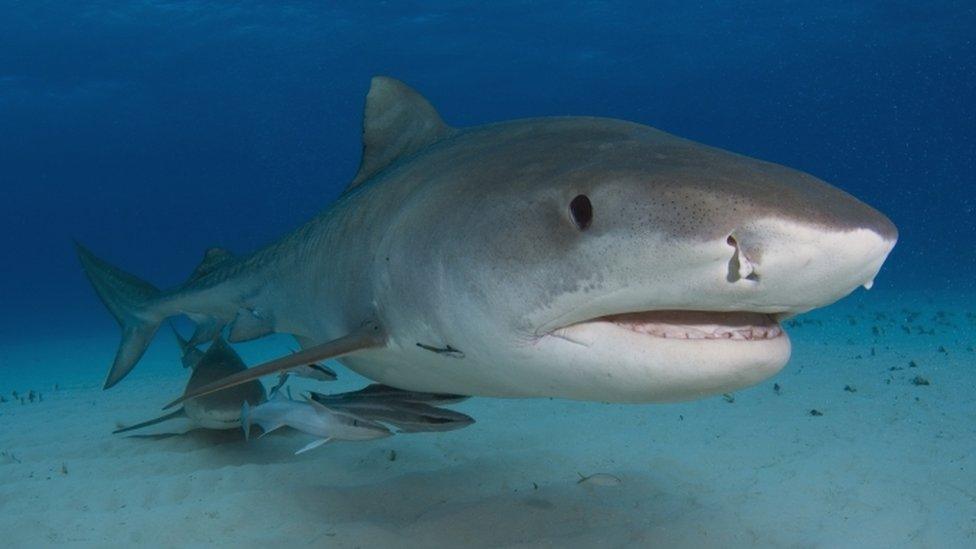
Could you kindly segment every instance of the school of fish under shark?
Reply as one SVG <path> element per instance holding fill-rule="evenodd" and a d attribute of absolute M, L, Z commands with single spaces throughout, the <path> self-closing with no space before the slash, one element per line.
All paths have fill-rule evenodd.
<path fill-rule="evenodd" d="M 120 434 L 164 422 L 180 423 L 176 430 L 243 428 L 246 438 L 257 424 L 265 434 L 286 425 L 314 437 L 299 453 L 333 440 L 368 440 L 403 433 L 460 429 L 475 420 L 444 406 L 472 397 L 546 397 L 613 402 L 647 403 L 694 399 L 743 388 L 775 375 L 788 361 L 792 345 L 780 321 L 836 301 L 862 286 L 868 289 L 897 240 L 897 230 L 887 217 L 834 186 L 801 172 L 682 139 L 641 124 L 596 117 L 550 117 L 509 121 L 469 128 L 449 127 L 425 98 L 395 78 L 374 77 L 366 100 L 361 166 L 344 194 L 316 217 L 269 246 L 242 257 L 212 247 L 184 284 L 163 291 L 77 247 L 81 263 L 98 296 L 121 326 L 122 339 L 104 387 L 116 386 L 135 366 L 168 318 L 185 314 L 197 327 L 188 340 L 177 334 L 184 366 L 191 372 L 184 394 L 166 406 L 174 412 L 117 430 Z M 328 382 L 337 374 L 320 362 L 331 359 L 376 382 L 358 391 L 335 394 L 313 392 L 294 400 L 285 386 L 290 375 Z M 276 333 L 293 335 L 301 349 L 249 369 L 230 345 Z M 279 382 L 268 392 L 259 378 L 276 374 Z"/>

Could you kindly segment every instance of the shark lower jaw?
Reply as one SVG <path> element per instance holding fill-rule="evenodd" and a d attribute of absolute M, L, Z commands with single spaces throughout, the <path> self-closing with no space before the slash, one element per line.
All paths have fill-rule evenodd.
<path fill-rule="evenodd" d="M 750 342 L 760 342 L 785 336 L 779 322 L 781 315 L 746 311 L 722 311 L 660 310 L 608 315 L 580 322 L 554 330 L 549 335 L 586 346 L 586 333 L 598 325 L 602 328 L 616 329 L 653 338 L 675 340 L 688 340 L 701 344 L 712 340 Z"/>
<path fill-rule="evenodd" d="M 785 315 L 747 311 L 715 311 L 662 310 L 601 316 L 554 330 L 536 342 L 536 350 L 550 357 L 557 357 L 560 370 L 559 386 L 550 388 L 548 396 L 597 401 L 643 403 L 691 400 L 737 390 L 760 382 L 778 373 L 788 361 L 791 349 L 790 339 L 778 322 Z"/>

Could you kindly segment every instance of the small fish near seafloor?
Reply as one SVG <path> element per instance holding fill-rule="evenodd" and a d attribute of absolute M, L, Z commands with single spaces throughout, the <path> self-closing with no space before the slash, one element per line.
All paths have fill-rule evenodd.
<path fill-rule="evenodd" d="M 362 441 L 386 437 L 393 434 L 390 430 L 381 424 L 352 415 L 330 409 L 312 400 L 302 402 L 284 398 L 279 393 L 278 397 L 252 408 L 246 402 L 240 411 L 241 421 L 246 439 L 250 439 L 250 427 L 256 423 L 262 428 L 262 436 L 281 427 L 287 426 L 317 438 L 294 453 L 300 454 L 333 440 Z"/>

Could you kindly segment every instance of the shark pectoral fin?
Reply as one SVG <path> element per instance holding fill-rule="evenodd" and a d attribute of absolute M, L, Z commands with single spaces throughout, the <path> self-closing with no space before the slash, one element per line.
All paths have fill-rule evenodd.
<path fill-rule="evenodd" d="M 112 435 L 139 429 L 167 421 L 173 419 L 185 416 L 185 412 L 182 407 L 172 412 L 154 419 L 150 420 L 126 427 L 117 429 L 112 432 Z"/>
<path fill-rule="evenodd" d="M 275 373 L 311 363 L 341 356 L 365 349 L 376 348 L 385 345 L 386 338 L 382 329 L 376 323 L 368 322 L 348 335 L 271 361 L 248 369 L 186 392 L 183 396 L 166 405 L 165 410 L 181 403 L 188 399 L 208 394 L 245 383 Z"/>
<path fill-rule="evenodd" d="M 274 333 L 274 321 L 270 314 L 253 309 L 241 308 L 231 323 L 228 336 L 230 342 L 240 342 L 253 340 Z"/>
<path fill-rule="evenodd" d="M 295 452 L 295 455 L 298 455 L 310 450 L 314 449 L 330 441 L 332 438 L 326 438 L 313 441 Z"/>

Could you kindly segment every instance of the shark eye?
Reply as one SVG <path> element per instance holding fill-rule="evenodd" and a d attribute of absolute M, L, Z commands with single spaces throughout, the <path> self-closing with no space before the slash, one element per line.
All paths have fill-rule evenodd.
<path fill-rule="evenodd" d="M 592 221 L 593 213 L 592 205 L 589 199 L 586 195 L 581 194 L 574 197 L 569 206 L 571 216 L 574 223 L 579 230 L 586 230 L 590 225 Z"/>

